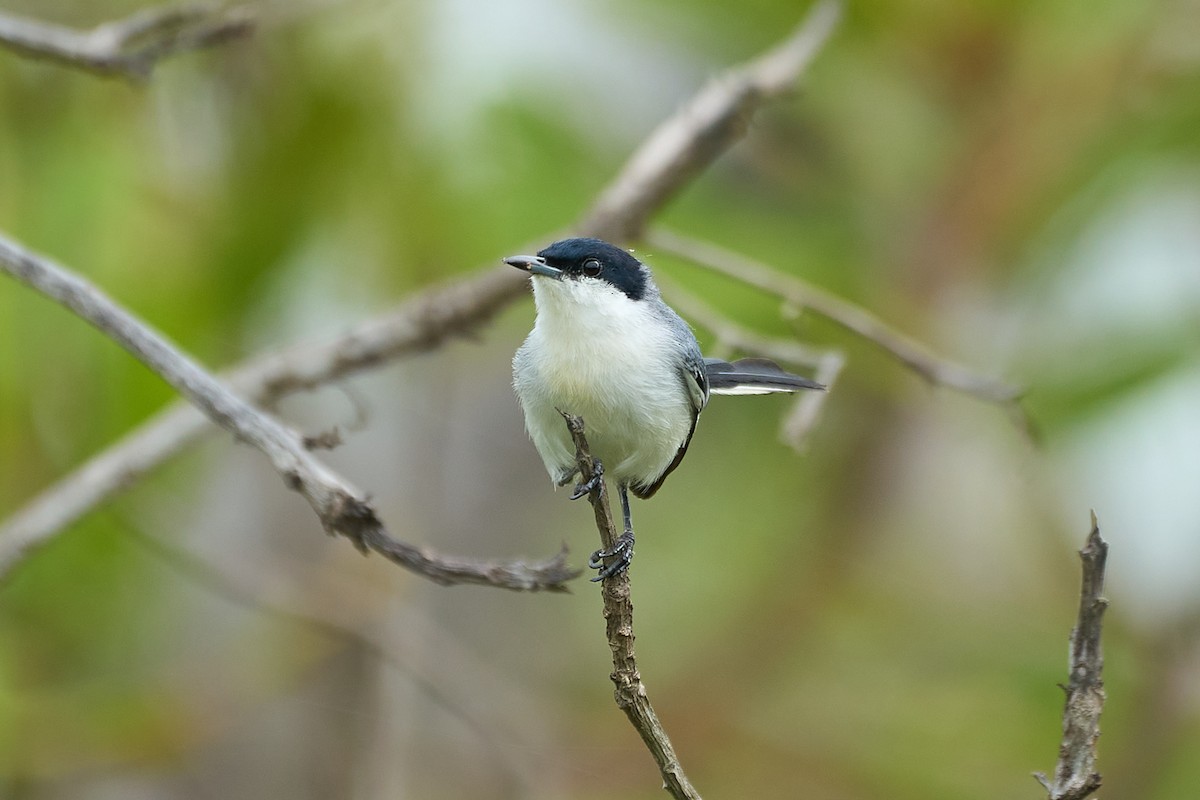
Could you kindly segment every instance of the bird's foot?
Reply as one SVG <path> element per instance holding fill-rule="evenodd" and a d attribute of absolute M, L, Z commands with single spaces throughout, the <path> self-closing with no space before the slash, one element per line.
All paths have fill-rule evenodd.
<path fill-rule="evenodd" d="M 599 460 L 594 460 L 594 471 L 592 477 L 576 484 L 569 498 L 571 500 L 577 500 L 587 495 L 593 490 L 599 486 L 603 480 L 603 466 Z"/>
<path fill-rule="evenodd" d="M 634 532 L 627 528 L 616 540 L 611 548 L 597 550 L 591 556 L 588 563 L 589 568 L 599 570 L 599 574 L 592 578 L 590 582 L 598 582 L 617 574 L 627 569 L 631 563 L 634 553 Z M 613 559 L 606 564 L 605 559 Z"/>

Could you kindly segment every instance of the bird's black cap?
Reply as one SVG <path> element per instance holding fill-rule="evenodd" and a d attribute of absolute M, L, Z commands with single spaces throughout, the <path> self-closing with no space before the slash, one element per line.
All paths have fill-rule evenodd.
<path fill-rule="evenodd" d="M 546 264 L 563 272 L 563 277 L 571 279 L 588 278 L 606 281 L 633 300 L 640 300 L 646 295 L 649 279 L 649 272 L 639 260 L 627 251 L 602 240 L 594 238 L 571 238 L 558 241 L 541 250 L 538 255 Z"/>

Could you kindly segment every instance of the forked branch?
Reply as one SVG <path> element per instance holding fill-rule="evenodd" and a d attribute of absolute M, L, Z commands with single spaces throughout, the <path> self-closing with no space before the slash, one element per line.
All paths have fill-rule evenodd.
<path fill-rule="evenodd" d="M 934 385 L 944 386 L 1004 407 L 1016 416 L 1022 417 L 1018 403 L 1023 390 L 999 380 L 978 374 L 932 353 L 921 343 L 887 324 L 863 308 L 792 275 L 776 270 L 745 255 L 710 243 L 659 228 L 648 232 L 645 239 L 652 246 L 681 257 L 696 265 L 765 291 L 800 309 L 808 309 L 834 322 L 875 345 Z"/>
<path fill-rule="evenodd" d="M 25 56 L 41 59 L 106 76 L 116 76 L 132 79 L 146 79 L 161 59 L 180 52 L 208 47 L 248 35 L 255 29 L 256 17 L 247 6 L 230 6 L 214 3 L 192 3 L 183 5 L 146 8 L 127 17 L 102 24 L 89 30 L 81 30 L 0 12 L 0 45 Z"/>
<path fill-rule="evenodd" d="M 304 446 L 303 438 L 270 415 L 249 404 L 158 333 L 91 284 L 50 259 L 31 252 L 0 235 L 0 270 L 66 307 L 126 349 L 197 407 L 212 421 L 265 454 L 288 487 L 305 497 L 327 532 L 349 538 L 362 552 L 373 551 L 439 583 L 476 583 L 521 590 L 565 590 L 565 584 L 579 573 L 566 567 L 565 552 L 540 563 L 508 562 L 479 562 L 440 556 L 397 540 L 387 532 L 366 495 L 315 458 Z"/>

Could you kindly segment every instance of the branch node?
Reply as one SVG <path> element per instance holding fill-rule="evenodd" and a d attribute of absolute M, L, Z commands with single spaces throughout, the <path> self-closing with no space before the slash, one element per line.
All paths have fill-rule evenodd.
<path fill-rule="evenodd" d="M 337 492 L 331 502 L 328 514 L 322 521 L 326 531 L 332 535 L 340 535 L 350 540 L 358 551 L 366 555 L 370 549 L 368 540 L 371 535 L 379 533 L 382 526 L 374 510 L 368 502 L 343 492 Z M 429 556 L 422 554 L 423 558 L 429 559 Z"/>
<path fill-rule="evenodd" d="M 257 23 L 254 10 L 246 6 L 231 7 L 218 3 L 195 3 L 188 5 L 147 8 L 120 19 L 100 24 L 90 30 L 80 30 L 0 12 L 0 45 L 27 56 L 51 61 L 104 76 L 119 76 L 135 82 L 145 81 L 160 60 L 175 53 L 204 48 L 251 34 Z"/>
<path fill-rule="evenodd" d="M 332 450 L 342 445 L 344 442 L 339 428 L 335 426 L 334 428 L 314 435 L 305 435 L 302 440 L 302 444 L 305 449 L 310 451 L 317 450 Z"/>

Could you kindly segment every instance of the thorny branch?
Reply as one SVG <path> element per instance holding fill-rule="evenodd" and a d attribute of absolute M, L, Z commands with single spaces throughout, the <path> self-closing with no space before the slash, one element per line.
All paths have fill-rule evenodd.
<path fill-rule="evenodd" d="M 1102 681 L 1103 658 L 1101 646 L 1102 619 L 1108 603 L 1103 594 L 1108 546 L 1101 536 L 1096 515 L 1092 512 L 1092 528 L 1084 547 L 1079 553 L 1082 563 L 1082 581 L 1077 622 L 1071 631 L 1069 651 L 1070 679 L 1064 689 L 1066 697 L 1063 719 L 1063 734 L 1053 781 L 1040 771 L 1033 774 L 1047 791 L 1049 800 L 1084 800 L 1100 788 L 1103 779 L 1096 769 L 1096 748 L 1100 733 L 1099 723 L 1106 696 Z"/>
<path fill-rule="evenodd" d="M 214 3 L 194 3 L 184 5 L 146 8 L 124 18 L 102 24 L 85 31 L 0 12 L 0 45 L 25 56 L 47 60 L 98 74 L 138 80 L 147 78 L 160 60 L 175 53 L 209 47 L 248 35 L 255 29 L 256 17 L 248 6 L 230 6 Z"/>
<path fill-rule="evenodd" d="M 608 643 L 612 654 L 614 670 L 610 676 L 615 686 L 614 694 L 617 706 L 625 713 L 656 761 L 664 781 L 664 788 L 679 800 L 698 800 L 700 796 L 686 776 L 665 730 L 651 705 L 637 666 L 634 648 L 633 612 L 630 581 L 627 569 L 603 579 L 601 587 Z M 603 549 L 611 549 L 617 538 L 616 526 L 612 515 L 605 481 L 600 480 L 589 493 L 588 499 L 592 506 Z M 576 447 L 576 460 L 584 483 L 592 479 L 600 467 L 590 453 L 582 418 L 562 413 Z"/>
<path fill-rule="evenodd" d="M 738 137 L 742 127 L 729 125 L 730 114 L 744 120 L 753 109 L 778 95 L 798 79 L 826 38 L 840 6 L 826 0 L 775 50 L 709 83 L 692 102 L 662 123 L 604 191 L 576 229 L 581 234 L 620 239 L 625 232 L 641 230 L 655 213 Z M 316 345 L 302 345 L 254 359 L 230 375 L 230 382 L 245 396 L 261 403 L 316 386 L 408 353 L 436 347 L 447 339 L 473 329 L 503 308 L 528 294 L 526 283 L 508 267 L 415 294 L 398 309 L 368 321 L 351 332 Z M 0 575 L 33 549 L 200 437 L 208 429 L 204 417 L 183 406 L 165 411 L 40 494 L 0 528 Z"/>

